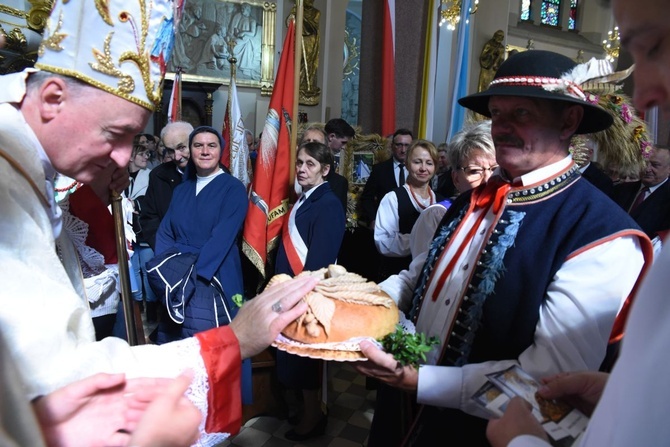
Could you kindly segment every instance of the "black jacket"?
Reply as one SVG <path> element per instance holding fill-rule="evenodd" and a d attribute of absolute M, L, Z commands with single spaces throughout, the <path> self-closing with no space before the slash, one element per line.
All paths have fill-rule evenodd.
<path fill-rule="evenodd" d="M 364 218 L 368 223 L 375 219 L 378 206 L 384 195 L 398 187 L 395 176 L 394 169 L 394 160 L 392 156 L 391 158 L 385 161 L 375 164 L 365 185 L 360 199 L 361 203 L 361 207 L 365 215 Z"/>
<path fill-rule="evenodd" d="M 177 170 L 177 166 L 172 162 L 168 162 L 157 166 L 150 172 L 148 187 L 144 198 L 140 215 L 140 223 L 144 238 L 155 251 L 156 235 L 157 231 L 162 219 L 167 212 L 172 196 L 174 188 L 182 182 L 182 174 Z"/>
<path fill-rule="evenodd" d="M 645 233 L 652 239 L 656 236 L 658 232 L 670 229 L 670 179 L 669 179 L 648 196 L 637 208 L 630 213 L 631 217 L 637 222 Z M 628 211 L 641 187 L 641 181 L 635 182 L 625 182 L 614 186 L 612 195 L 612 199 L 622 207 L 626 211 Z"/>
<path fill-rule="evenodd" d="M 596 165 L 594 163 L 590 163 L 586 169 L 582 174 L 583 177 L 607 195 L 611 197 L 613 190 L 613 183 L 609 176 Z"/>

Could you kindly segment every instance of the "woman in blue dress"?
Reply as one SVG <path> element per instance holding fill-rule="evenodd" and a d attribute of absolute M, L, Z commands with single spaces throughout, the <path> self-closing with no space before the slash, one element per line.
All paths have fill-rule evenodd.
<path fill-rule="evenodd" d="M 243 280 L 238 238 L 246 215 L 248 203 L 246 189 L 240 181 L 224 171 L 220 165 L 223 143 L 222 136 L 213 128 L 201 125 L 189 135 L 189 146 L 191 153 L 184 181 L 175 188 L 168 210 L 159 227 L 156 242 L 156 257 L 172 252 L 191 253 L 196 258 L 189 282 L 195 286 L 177 306 L 165 297 L 162 301 L 167 307 L 171 307 L 159 322 L 156 343 L 160 344 L 192 336 L 197 332 L 228 324 L 236 314 L 242 300 Z"/>
<path fill-rule="evenodd" d="M 307 142 L 299 147 L 296 159 L 296 171 L 297 181 L 302 188 L 302 194 L 290 211 L 288 225 L 284 230 L 276 261 L 276 273 L 284 273 L 294 276 L 304 271 L 314 271 L 335 263 L 345 231 L 345 216 L 343 207 L 325 179 L 334 160 L 328 146 L 318 142 Z M 295 428 L 288 431 L 285 435 L 287 439 L 299 442 L 324 433 L 327 420 L 320 407 L 319 390 L 321 383 L 321 373 L 322 361 L 293 355 L 278 350 L 277 355 L 277 371 L 280 382 L 288 388 L 302 390 L 304 411 Z"/>

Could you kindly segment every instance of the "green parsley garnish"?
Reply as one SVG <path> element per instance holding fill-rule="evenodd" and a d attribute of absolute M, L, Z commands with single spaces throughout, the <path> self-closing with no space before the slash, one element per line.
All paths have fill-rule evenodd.
<path fill-rule="evenodd" d="M 440 343 L 437 337 L 426 338 L 425 334 L 421 333 L 410 334 L 405 332 L 401 325 L 397 325 L 395 332 L 387 335 L 379 340 L 382 344 L 386 352 L 390 353 L 404 366 L 410 365 L 416 367 L 426 360 L 426 353 L 430 351 L 434 345 Z"/>
<path fill-rule="evenodd" d="M 244 301 L 243 296 L 240 294 L 236 294 L 232 296 L 232 300 L 233 302 L 238 308 L 241 307 Z"/>

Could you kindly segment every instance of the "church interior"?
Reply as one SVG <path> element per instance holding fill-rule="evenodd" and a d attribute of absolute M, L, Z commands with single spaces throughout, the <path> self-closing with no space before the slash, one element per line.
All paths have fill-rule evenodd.
<path fill-rule="evenodd" d="M 393 69 L 395 94 L 390 100 L 395 113 L 391 132 L 382 125 L 389 99 L 384 97 L 384 0 L 306 0 L 303 33 L 304 70 L 300 82 L 299 123 L 323 122 L 341 117 L 357 130 L 349 151 L 385 146 L 384 138 L 395 129 L 408 128 L 417 137 L 444 144 L 471 117 L 456 101 L 461 97 L 485 89 L 500 63 L 514 51 L 551 50 L 579 62 L 607 58 L 617 71 L 630 67 L 631 58 L 620 45 L 618 30 L 607 0 L 392 0 L 394 21 Z M 234 75 L 244 125 L 256 136 L 263 130 L 287 28 L 285 23 L 295 7 L 295 0 L 186 0 L 185 21 L 181 24 L 173 59 L 168 68 L 162 102 L 144 132 L 157 135 L 167 122 L 170 93 L 178 71 L 182 77 L 182 118 L 195 126 L 208 125 L 221 130 L 228 101 L 230 79 Z M 376 391 L 345 362 L 328 369 L 329 425 L 325 435 L 295 445 L 281 436 L 289 427 L 286 421 L 273 417 L 276 402 L 270 400 L 262 411 L 247 409 L 245 428 L 223 446 L 266 446 L 313 445 L 337 447 L 366 445 Z M 33 65 L 52 0 L 1 0 L 0 5 L 0 32 L 8 44 L 0 52 L 0 75 L 18 71 Z M 217 38 L 237 12 L 245 11 L 244 17 L 254 36 L 238 40 L 232 51 Z M 652 141 L 670 143 L 670 122 L 657 110 L 643 111 Z M 623 92 L 632 94 L 632 81 L 626 81 Z M 145 321 L 147 336 L 154 327 Z M 217 54 L 217 44 L 226 55 Z M 231 68 L 230 56 L 237 58 Z M 271 396 L 269 387 L 261 390 Z M 219 17 L 228 17 L 225 25 Z M 354 174 L 348 172 L 350 184 Z M 269 379 L 262 384 L 270 387 Z"/>
<path fill-rule="evenodd" d="M 554 51 L 579 61 L 609 57 L 617 70 L 631 66 L 630 58 L 619 46 L 618 35 L 609 2 L 601 0 L 478 0 L 404 0 L 395 2 L 395 127 L 412 129 L 417 136 L 439 143 L 449 141 L 452 120 L 463 122 L 462 111 L 455 103 L 454 91 L 464 95 L 478 91 L 481 68 L 480 57 L 485 45 L 500 31 L 505 58 L 510 52 L 537 49 Z M 326 122 L 332 118 L 343 118 L 363 134 L 381 134 L 383 15 L 383 2 L 368 0 L 314 0 L 312 8 L 319 11 L 317 61 L 314 79 L 320 95 L 300 104 L 301 119 L 311 122 Z M 285 20 L 294 5 L 293 0 L 266 1 L 250 0 L 249 4 L 258 30 L 254 49 L 253 70 L 239 69 L 236 76 L 239 99 L 245 125 L 256 135 L 261 133 L 286 31 Z M 0 73 L 16 71 L 29 64 L 35 58 L 42 28 L 50 7 L 50 0 L 4 0 L 0 5 L 0 25 L 8 37 L 8 47 L 0 51 Z M 222 125 L 228 96 L 229 66 L 219 70 L 197 62 L 184 64 L 183 90 L 184 118 L 199 124 Z M 185 8 L 201 3 L 205 29 L 200 38 L 200 45 L 215 32 L 212 20 L 220 3 L 239 7 L 240 1 L 190 0 Z M 164 123 L 169 94 L 165 94 L 162 109 L 147 126 L 146 132 L 157 134 Z M 668 141 L 668 129 L 652 112 L 649 117 L 660 141 Z M 164 89 L 169 92 L 174 74 L 168 70 Z M 459 42 L 466 43 L 465 53 L 459 53 Z M 632 92 L 631 84 L 627 82 L 623 90 Z"/>

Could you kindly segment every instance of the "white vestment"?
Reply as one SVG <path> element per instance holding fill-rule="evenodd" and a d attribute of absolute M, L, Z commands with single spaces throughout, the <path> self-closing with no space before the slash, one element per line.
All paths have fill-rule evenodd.
<path fill-rule="evenodd" d="M 89 306 L 85 298 L 76 292 L 56 252 L 52 221 L 53 193 L 48 194 L 45 180 L 44 153 L 36 136 L 15 105 L 24 98 L 26 71 L 0 77 L 0 325 L 26 388 L 26 395 L 29 399 L 46 394 L 75 381 L 99 372 L 126 373 L 127 377 L 175 377 L 187 368 L 193 370 L 195 376 L 188 396 L 205 415 L 207 410 L 208 379 L 198 340 L 191 338 L 161 346 L 151 345 L 131 347 L 123 340 L 111 337 L 96 343 Z M 212 434 L 201 438 L 201 445 L 214 445 L 228 436 Z"/>

